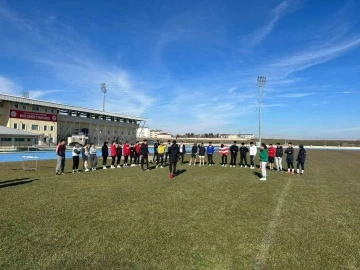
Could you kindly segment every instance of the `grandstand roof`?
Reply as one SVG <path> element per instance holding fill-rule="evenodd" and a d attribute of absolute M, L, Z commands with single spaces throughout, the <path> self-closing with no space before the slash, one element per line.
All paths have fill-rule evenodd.
<path fill-rule="evenodd" d="M 0 137 L 1 135 L 14 136 L 38 136 L 38 134 L 36 134 L 29 132 L 21 130 L 10 128 L 3 126 L 0 125 Z"/>
<path fill-rule="evenodd" d="M 34 99 L 15 96 L 10 95 L 0 94 L 0 100 L 9 101 L 17 103 L 28 104 L 42 106 L 51 108 L 55 108 L 60 110 L 73 111 L 78 111 L 80 112 L 93 114 L 111 117 L 114 117 L 139 121 L 145 121 L 148 119 L 144 118 L 138 117 L 122 114 L 110 112 L 106 112 L 98 110 L 90 109 L 79 107 L 68 105 L 52 102 L 50 102 L 39 100 Z"/>

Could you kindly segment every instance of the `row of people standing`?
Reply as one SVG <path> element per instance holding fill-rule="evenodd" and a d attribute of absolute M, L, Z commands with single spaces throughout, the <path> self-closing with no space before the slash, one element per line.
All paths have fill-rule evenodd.
<path fill-rule="evenodd" d="M 236 167 L 237 163 L 237 158 L 239 152 L 240 154 L 240 167 L 248 167 L 247 157 L 247 153 L 250 152 L 250 168 L 255 168 L 255 163 L 254 159 L 257 153 L 257 149 L 255 145 L 251 142 L 249 148 L 245 146 L 245 143 L 241 143 L 240 147 L 237 146 L 237 142 L 236 141 L 231 145 L 230 150 L 226 144 L 221 144 L 220 149 L 219 147 L 219 152 L 221 156 L 221 165 L 227 168 L 228 160 L 228 155 L 230 151 L 231 158 L 230 163 L 230 167 Z M 199 166 L 205 166 L 205 155 L 207 155 L 208 163 L 209 167 L 214 165 L 213 156 L 215 152 L 215 149 L 211 141 L 209 144 L 206 148 L 203 143 L 199 144 L 195 143 L 192 147 L 191 153 L 191 157 L 189 165 L 195 165 L 197 157 L 199 158 Z"/>
<path fill-rule="evenodd" d="M 117 168 L 121 168 L 121 162 L 123 156 L 124 158 L 123 167 L 134 166 L 139 166 L 141 161 L 143 167 L 145 159 L 148 160 L 147 156 L 148 156 L 149 152 L 146 144 L 138 142 L 134 145 L 127 142 L 124 144 L 113 141 L 109 149 L 107 141 L 101 148 L 101 152 L 103 169 L 107 169 L 107 161 L 110 156 L 111 158 L 111 169 Z M 79 173 L 80 156 L 83 161 L 83 171 L 87 172 L 91 170 L 95 171 L 97 167 L 98 150 L 94 143 L 86 143 L 82 148 L 77 142 L 72 149 L 72 157 L 73 161 L 72 170 L 73 173 Z M 57 158 L 56 175 L 64 174 L 65 166 L 65 162 L 66 144 L 65 140 L 61 140 L 56 149 Z M 148 161 L 147 162 L 147 170 L 148 168 Z"/>
<path fill-rule="evenodd" d="M 109 157 L 111 159 L 111 163 L 110 168 L 113 169 L 117 168 L 121 168 L 121 161 L 123 158 L 123 167 L 134 166 L 139 166 L 141 162 L 141 157 L 146 156 L 143 152 L 146 150 L 148 154 L 147 143 L 146 146 L 137 141 L 136 144 L 131 144 L 127 141 L 124 145 L 121 142 L 119 143 L 112 141 L 109 148 L 108 143 L 109 142 L 105 142 L 101 149 L 102 163 L 103 169 L 107 169 L 107 162 Z M 96 170 L 97 162 L 97 150 L 94 143 L 88 144 L 81 148 L 82 157 L 84 162 L 84 171 L 89 171 L 88 166 L 88 161 L 90 156 L 91 170 Z M 79 149 L 77 144 L 73 149 L 73 157 L 79 155 Z M 78 169 L 77 168 L 73 168 L 73 171 Z M 141 148 L 146 148 L 145 150 Z"/>
<path fill-rule="evenodd" d="M 111 159 L 111 168 L 121 168 L 121 159 L 124 157 L 123 167 L 132 166 L 141 166 L 143 170 L 149 170 L 149 152 L 147 142 L 145 139 L 142 143 L 138 142 L 130 145 L 129 142 L 125 142 L 124 146 L 120 143 L 112 142 L 109 149 L 107 141 L 102 147 L 101 152 L 103 160 L 103 169 L 107 169 L 107 160 L 110 155 Z M 250 168 L 255 169 L 255 157 L 257 154 L 257 149 L 252 141 L 249 148 L 243 143 L 238 147 L 236 141 L 229 148 L 224 144 L 218 149 L 222 159 L 221 166 L 227 166 L 227 157 L 230 151 L 231 158 L 230 167 L 236 167 L 237 163 L 237 154 L 240 153 L 240 167 L 248 167 L 247 158 L 247 154 L 250 153 Z M 90 164 L 92 171 L 96 170 L 97 162 L 97 150 L 94 143 L 80 147 L 77 143 L 73 148 L 72 152 L 73 162 L 73 172 L 79 172 L 79 161 L 81 153 L 83 163 L 83 168 L 85 172 L 90 170 L 88 166 Z M 275 159 L 277 171 L 282 171 L 282 165 L 283 149 L 279 142 L 275 148 L 272 143 L 268 147 L 263 144 L 260 153 L 260 167 L 262 167 L 262 163 L 265 159 L 264 154 L 266 151 L 266 162 L 269 162 L 270 170 L 274 170 L 274 161 Z M 193 145 L 189 165 L 196 165 L 197 155 L 199 158 L 199 166 L 205 166 L 205 154 L 207 154 L 208 166 L 214 166 L 213 157 L 215 150 L 211 142 L 206 148 L 203 143 Z M 153 162 L 156 162 L 156 169 L 160 165 L 163 169 L 163 162 L 167 163 L 168 156 L 170 159 L 170 148 L 173 144 L 169 140 L 167 144 L 160 142 L 154 147 L 154 155 Z M 56 174 L 64 173 L 65 163 L 65 141 L 61 141 L 56 150 L 58 156 L 58 160 L 56 170 Z M 286 161 L 288 165 L 288 172 L 294 175 L 294 149 L 290 142 L 285 152 L 287 155 Z M 306 152 L 301 144 L 297 160 L 297 170 L 298 174 L 304 174 L 304 167 Z M 177 147 L 178 151 L 176 155 L 177 159 L 184 163 L 184 156 L 186 153 L 186 148 L 182 140 Z M 298 171 L 300 166 L 302 169 L 301 173 Z M 130 158 L 130 164 L 127 163 Z M 175 163 L 172 167 L 176 167 Z"/>

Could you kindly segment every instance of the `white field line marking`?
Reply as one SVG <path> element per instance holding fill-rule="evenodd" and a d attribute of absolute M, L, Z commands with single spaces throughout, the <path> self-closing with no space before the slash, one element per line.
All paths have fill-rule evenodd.
<path fill-rule="evenodd" d="M 290 188 L 291 180 L 286 180 L 288 181 L 285 185 L 282 193 L 278 201 L 278 203 L 273 213 L 273 216 L 269 224 L 267 232 L 264 237 L 261 244 L 260 249 L 260 251 L 257 257 L 256 256 L 256 261 L 254 269 L 262 269 L 265 267 L 270 248 L 272 242 L 273 234 L 275 233 L 281 213 L 284 202 Z"/>

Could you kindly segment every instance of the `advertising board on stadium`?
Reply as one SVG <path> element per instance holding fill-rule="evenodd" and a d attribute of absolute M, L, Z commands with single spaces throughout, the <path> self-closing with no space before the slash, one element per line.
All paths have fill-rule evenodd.
<path fill-rule="evenodd" d="M 44 121 L 57 122 L 57 115 L 53 114 L 48 114 L 42 113 L 32 112 L 17 110 L 12 110 L 11 108 L 10 113 L 10 117 L 13 118 L 23 119 L 32 120 Z"/>

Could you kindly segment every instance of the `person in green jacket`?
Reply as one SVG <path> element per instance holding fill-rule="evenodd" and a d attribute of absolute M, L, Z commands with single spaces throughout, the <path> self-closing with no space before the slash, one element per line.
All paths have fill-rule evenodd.
<path fill-rule="evenodd" d="M 263 176 L 259 179 L 262 181 L 266 181 L 266 165 L 268 161 L 268 152 L 267 147 L 265 143 L 262 143 L 261 146 L 260 155 L 259 153 L 260 160 L 260 164 L 262 175 Z"/>

